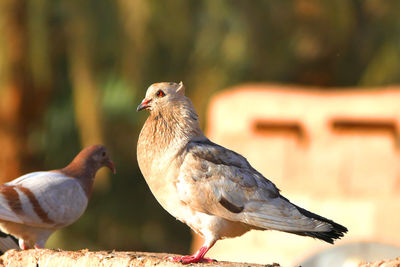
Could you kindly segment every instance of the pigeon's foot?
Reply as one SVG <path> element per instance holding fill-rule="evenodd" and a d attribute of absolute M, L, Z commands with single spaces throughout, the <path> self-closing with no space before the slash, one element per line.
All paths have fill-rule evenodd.
<path fill-rule="evenodd" d="M 20 246 L 21 250 L 25 250 L 29 249 L 28 245 L 26 243 L 23 239 L 19 239 L 19 248 Z"/>
<path fill-rule="evenodd" d="M 179 262 L 183 264 L 198 263 L 207 263 L 216 262 L 216 260 L 204 257 L 206 253 L 209 249 L 211 247 L 203 246 L 195 253 L 195 254 L 187 256 L 182 256 L 168 257 L 168 259 L 174 262 Z"/>
<path fill-rule="evenodd" d="M 207 263 L 216 262 L 216 260 L 208 258 L 202 257 L 198 257 L 195 255 L 190 255 L 188 256 L 182 256 L 168 257 L 169 260 L 175 262 L 179 262 L 183 264 L 198 263 Z"/>

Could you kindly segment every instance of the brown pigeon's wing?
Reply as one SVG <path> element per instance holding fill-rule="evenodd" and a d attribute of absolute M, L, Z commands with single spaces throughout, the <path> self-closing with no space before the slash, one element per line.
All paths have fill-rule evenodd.
<path fill-rule="evenodd" d="M 264 177 L 251 166 L 243 156 L 216 144 L 204 138 L 203 140 L 193 141 L 187 145 L 177 184 L 178 193 L 181 200 L 193 208 L 202 212 L 219 216 L 232 221 L 240 221 L 257 227 L 287 231 L 328 231 L 330 226 L 325 223 L 309 218 L 300 213 L 297 207 L 281 196 L 275 185 Z"/>
<path fill-rule="evenodd" d="M 57 172 L 35 172 L 23 176 L 1 186 L 0 187 L 0 219 L 2 220 L 40 227 L 49 228 L 59 227 L 70 224 L 76 220 L 82 214 L 86 207 L 87 203 L 87 198 L 81 186 L 76 180 Z"/>

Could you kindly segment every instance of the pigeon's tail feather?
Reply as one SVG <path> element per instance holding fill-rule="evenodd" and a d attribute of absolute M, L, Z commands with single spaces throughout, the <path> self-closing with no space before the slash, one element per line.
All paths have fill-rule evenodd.
<path fill-rule="evenodd" d="M 6 252 L 8 250 L 13 249 L 20 250 L 20 248 L 18 244 L 18 240 L 13 237 L 13 236 L 5 234 L 6 233 L 0 232 L 0 254 L 2 254 Z"/>
<path fill-rule="evenodd" d="M 303 231 L 299 232 L 291 231 L 289 232 L 291 233 L 304 236 L 308 236 L 319 239 L 332 244 L 334 243 L 335 239 L 339 239 L 344 236 L 345 233 L 349 230 L 345 227 L 333 221 L 316 214 L 306 210 L 300 207 L 296 206 L 300 213 L 307 217 L 315 219 L 329 224 L 331 227 L 330 231 L 320 232 L 307 231 Z"/>

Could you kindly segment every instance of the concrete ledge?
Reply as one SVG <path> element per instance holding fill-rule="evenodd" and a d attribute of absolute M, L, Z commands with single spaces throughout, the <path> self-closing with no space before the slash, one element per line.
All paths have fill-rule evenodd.
<path fill-rule="evenodd" d="M 29 250 L 23 251 L 10 250 L 0 257 L 0 262 L 1 266 L 40 267 L 48 267 L 53 266 L 62 267 L 66 266 L 71 267 L 76 267 L 99 266 L 106 267 L 117 266 L 119 267 L 130 266 L 183 266 L 179 263 L 174 263 L 164 259 L 167 257 L 171 256 L 175 256 L 171 254 L 159 253 L 131 252 L 105 251 L 90 251 L 86 249 L 78 251 L 69 251 L 42 249 L 33 249 Z M 217 262 L 213 263 L 196 264 L 195 266 L 221 266 L 246 267 L 252 266 L 257 267 L 276 267 L 281 265 L 275 263 L 266 265 L 244 263 L 224 262 Z M 188 266 L 194 266 L 194 264 L 192 264 Z"/>
<path fill-rule="evenodd" d="M 360 262 L 359 267 L 399 267 L 400 265 L 400 257 L 398 257 L 398 258 L 390 260 L 383 260 L 367 263 L 361 263 Z"/>

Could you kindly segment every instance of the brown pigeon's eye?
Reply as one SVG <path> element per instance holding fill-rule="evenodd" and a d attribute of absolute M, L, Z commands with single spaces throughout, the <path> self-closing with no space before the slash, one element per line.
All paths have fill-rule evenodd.
<path fill-rule="evenodd" d="M 157 97 L 164 97 L 165 95 L 165 94 L 162 90 L 158 90 L 156 94 Z"/>

